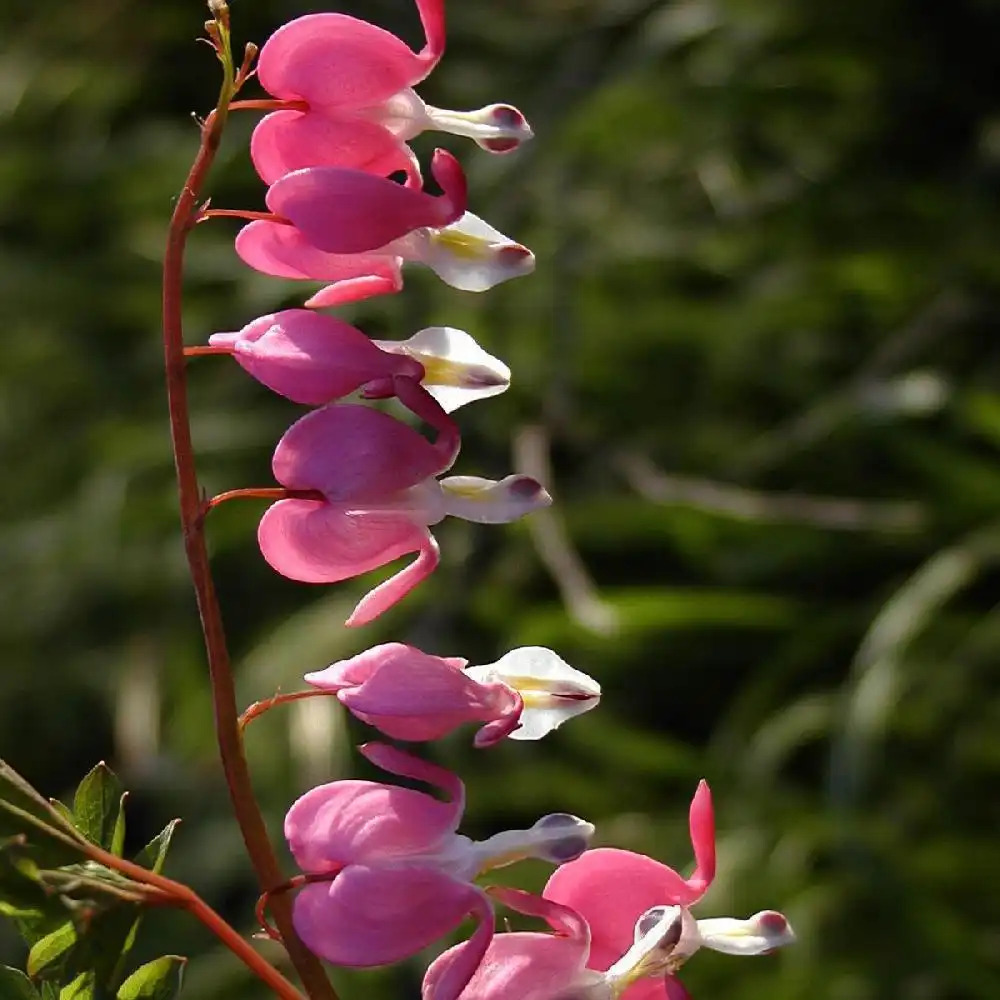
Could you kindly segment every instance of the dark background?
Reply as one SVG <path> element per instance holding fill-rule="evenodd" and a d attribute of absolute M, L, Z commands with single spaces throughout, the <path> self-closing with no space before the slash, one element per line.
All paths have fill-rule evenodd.
<path fill-rule="evenodd" d="M 992 0 L 798 0 L 450 0 L 449 55 L 419 92 L 443 108 L 513 102 L 532 120 L 538 138 L 514 157 L 496 158 L 450 138 L 470 172 L 473 210 L 537 252 L 538 272 L 478 297 L 453 291 L 411 268 L 405 294 L 343 312 L 373 336 L 402 338 L 431 323 L 463 327 L 513 367 L 508 394 L 459 413 L 466 441 L 455 472 L 496 476 L 550 466 L 553 512 L 507 528 L 441 524 L 442 565 L 432 581 L 373 627 L 348 634 L 340 623 L 374 578 L 320 589 L 273 575 L 253 543 L 260 504 L 229 505 L 211 516 L 210 537 L 244 704 L 371 643 L 393 639 L 486 663 L 517 644 L 547 644 L 604 684 L 603 705 L 545 741 L 474 753 L 469 730 L 427 750 L 469 782 L 465 832 L 478 837 L 561 810 L 596 821 L 600 840 L 689 865 L 685 807 L 700 776 L 713 784 L 720 828 L 720 873 L 701 916 L 783 909 L 800 933 L 796 948 L 755 962 L 702 953 L 683 974 L 695 998 L 741 1000 L 994 1000 L 1000 993 L 998 598 L 1000 539 L 1000 210 L 1000 5 Z M 218 76 L 210 51 L 194 43 L 205 12 L 196 0 L 8 2 L 0 12 L 0 433 L 4 472 L 0 497 L 0 753 L 49 795 L 65 794 L 96 759 L 108 759 L 132 790 L 130 839 L 137 847 L 176 814 L 184 817 L 168 867 L 249 932 L 255 895 L 215 756 L 202 648 L 180 544 L 162 385 L 157 273 L 167 217 L 198 140 L 190 115 L 212 107 Z M 269 484 L 269 453 L 299 409 L 261 389 L 224 358 L 192 365 L 194 427 L 206 489 Z M 310 785 L 358 770 L 351 746 L 363 736 L 329 701 L 275 711 L 248 735 L 257 787 L 276 835 L 288 804 Z M 232 253 L 232 225 L 201 226 L 190 241 L 186 314 L 189 343 L 305 297 L 310 288 L 249 272 Z M 190 954 L 189 1000 L 253 1000 L 263 992 L 197 923 L 158 912 L 144 926 L 140 952 Z M 263 207 L 245 147 L 256 114 L 235 114 L 210 189 L 216 206 Z M 345 1000 L 414 997 L 426 957 L 398 970 L 335 975 Z M 317 6 L 282 0 L 234 0 L 234 38 L 262 42 L 280 23 Z M 407 0 L 375 0 L 343 7 L 421 44 L 417 15 Z M 532 863 L 510 871 L 509 880 L 539 888 L 547 870 Z M 15 936 L 0 929 L 0 959 L 23 961 Z M 416 142 L 425 163 L 435 137 Z"/>

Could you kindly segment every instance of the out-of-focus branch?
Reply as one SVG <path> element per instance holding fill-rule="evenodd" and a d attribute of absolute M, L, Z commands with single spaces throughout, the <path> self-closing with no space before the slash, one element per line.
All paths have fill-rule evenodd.
<path fill-rule="evenodd" d="M 797 524 L 843 531 L 915 531 L 925 523 L 925 512 L 919 503 L 903 501 L 873 501 L 855 498 L 828 497 L 789 492 L 763 492 L 699 477 L 663 473 L 644 456 L 625 452 L 617 457 L 616 464 L 631 487 L 644 498 L 656 503 L 689 507 L 700 511 L 744 521 Z"/>
<path fill-rule="evenodd" d="M 572 619 L 588 630 L 601 634 L 609 634 L 615 630 L 618 622 L 614 610 L 601 599 L 596 587 L 567 533 L 563 521 L 552 507 L 532 513 L 526 523 L 539 557 L 557 584 L 567 611 Z M 552 472 L 549 457 L 549 438 L 545 429 L 537 425 L 525 425 L 513 436 L 514 468 L 548 486 L 552 483 Z"/>

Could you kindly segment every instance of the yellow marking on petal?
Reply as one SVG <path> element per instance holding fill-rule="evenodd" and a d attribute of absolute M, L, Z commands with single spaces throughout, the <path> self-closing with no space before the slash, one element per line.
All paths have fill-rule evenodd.
<path fill-rule="evenodd" d="M 424 367 L 425 375 L 423 381 L 432 385 L 464 387 L 466 381 L 465 372 L 467 365 L 416 351 L 407 352 Z"/>
<path fill-rule="evenodd" d="M 444 229 L 432 233 L 432 240 L 442 246 L 457 257 L 473 260 L 481 258 L 488 252 L 492 245 L 484 239 L 454 230 Z"/>

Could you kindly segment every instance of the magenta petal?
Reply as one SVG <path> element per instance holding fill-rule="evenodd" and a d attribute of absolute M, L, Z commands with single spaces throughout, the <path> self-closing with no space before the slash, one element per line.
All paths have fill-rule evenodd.
<path fill-rule="evenodd" d="M 391 577 L 371 590 L 357 605 L 345 623 L 345 627 L 358 627 L 369 623 L 402 599 L 437 568 L 440 559 L 438 543 L 429 532 L 423 529 L 418 558 Z"/>
<path fill-rule="evenodd" d="M 302 888 L 294 900 L 293 916 L 296 929 L 310 950 L 334 964 L 351 967 L 368 967 L 396 962 L 412 955 L 454 929 L 470 913 L 476 914 L 492 936 L 492 913 L 480 889 L 452 878 L 438 870 L 403 866 L 384 868 L 351 865 L 329 883 L 315 883 Z"/>
<path fill-rule="evenodd" d="M 291 309 L 266 316 L 247 325 L 232 345 L 234 357 L 246 371 L 271 389 L 299 403 L 321 405 L 349 394 L 373 379 L 383 378 L 399 370 L 393 355 L 380 350 L 360 331 L 341 320 L 302 309 Z M 422 371 L 410 365 L 406 373 L 418 376 Z"/>
<path fill-rule="evenodd" d="M 441 455 L 430 442 L 412 428 L 387 414 L 364 406 L 349 404 L 334 404 L 308 413 L 287 430 L 277 445 L 272 464 L 273 473 L 280 484 L 293 489 L 318 489 L 334 502 L 386 504 L 400 491 L 413 487 L 443 471 Z"/>
<path fill-rule="evenodd" d="M 427 74 L 437 63 L 445 51 L 445 21 L 444 0 L 417 0 L 417 5 L 426 40 L 425 46 L 419 56 L 425 61 Z"/>
<path fill-rule="evenodd" d="M 341 282 L 356 279 L 376 277 L 395 286 L 386 290 L 397 290 L 401 285 L 401 261 L 398 257 L 382 254 L 331 254 L 319 250 L 307 241 L 295 226 L 258 219 L 243 227 L 237 235 L 235 243 L 236 252 L 247 265 L 268 275 L 292 279 Z"/>
<path fill-rule="evenodd" d="M 701 779 L 691 803 L 689 813 L 689 827 L 696 863 L 696 870 L 688 880 L 688 885 L 700 895 L 704 894 L 714 879 L 716 868 L 716 855 L 714 813 L 710 789 L 706 781 Z"/>
<path fill-rule="evenodd" d="M 365 108 L 377 105 L 423 79 L 433 66 L 435 59 L 429 54 L 416 55 L 396 36 L 364 21 L 337 13 L 318 13 L 297 18 L 278 29 L 262 47 L 258 61 L 258 77 L 263 87 L 274 96 L 283 99 L 305 99 L 312 108 Z M 437 30 L 437 18 L 431 17 L 431 27 Z"/>
<path fill-rule="evenodd" d="M 397 786 L 361 780 L 341 780 L 316 787 L 299 798 L 291 807 L 285 818 L 284 833 L 298 865 L 308 873 L 335 870 L 349 863 L 401 860 L 410 855 L 432 853 L 444 846 L 454 833 L 464 809 L 464 792 L 458 779 L 446 772 L 451 801 L 441 801 L 426 793 Z M 431 768 L 435 777 L 444 769 Z"/>
<path fill-rule="evenodd" d="M 305 675 L 305 680 L 313 686 L 324 690 L 337 691 L 343 688 L 361 684 L 376 671 L 391 663 L 405 665 L 424 658 L 438 661 L 456 669 L 461 669 L 468 665 L 467 659 L 456 657 L 438 657 L 426 654 L 415 647 L 400 642 L 390 642 L 377 645 L 347 659 L 337 662 L 322 670 Z"/>
<path fill-rule="evenodd" d="M 659 905 L 689 904 L 701 897 L 701 891 L 694 892 L 679 874 L 672 869 L 643 855 L 614 848 L 601 848 L 587 851 L 576 860 L 557 868 L 545 886 L 544 897 L 576 909 L 590 924 L 593 939 L 592 962 L 609 954 L 612 962 L 626 952 L 633 942 L 635 922 L 646 910 Z M 609 966 L 590 965 L 603 971 Z"/>
<path fill-rule="evenodd" d="M 327 253 L 346 254 L 376 250 L 415 230 L 427 227 L 440 228 L 458 220 L 465 213 L 465 179 L 460 167 L 451 155 L 438 150 L 431 167 L 445 191 L 441 196 L 433 196 L 362 171 L 335 167 L 313 167 L 295 171 L 280 178 L 267 190 L 267 204 L 272 212 L 291 221 L 310 244 Z"/>
<path fill-rule="evenodd" d="M 283 110 L 267 115 L 258 123 L 251 137 L 251 157 L 258 174 L 269 185 L 286 174 L 307 167 L 323 166 L 354 168 L 383 178 L 400 170 L 408 176 L 410 186 L 419 186 L 420 174 L 414 155 L 404 143 L 380 124 L 361 118 L 342 115 Z"/>
<path fill-rule="evenodd" d="M 352 712 L 393 738 L 408 740 L 427 740 L 440 738 L 466 722 L 489 721 L 500 718 L 511 728 L 517 724 L 517 718 L 507 724 L 507 719 L 517 702 L 517 695 L 503 684 L 480 684 L 460 669 L 439 658 L 411 649 L 411 655 L 404 657 L 387 657 L 361 684 L 342 691 L 339 699 Z"/>
<path fill-rule="evenodd" d="M 586 962 L 588 935 L 586 923 L 573 911 L 517 890 L 493 888 L 489 893 L 520 912 L 545 918 L 558 934 L 516 932 L 494 935 L 472 979 L 460 996 L 465 1000 L 550 1000 L 556 997 L 572 997 L 570 989 L 580 976 Z M 459 957 L 460 948 L 453 948 L 441 955 L 427 970 L 422 987 L 422 1000 L 443 1000 L 450 972 Z M 540 904 L 534 907 L 525 897 Z"/>
<path fill-rule="evenodd" d="M 351 578 L 386 564 L 408 553 L 421 550 L 426 544 L 427 530 L 400 515 L 347 514 L 321 501 L 289 499 L 276 502 L 264 513 L 258 528 L 258 541 L 264 558 L 275 571 L 290 579 L 308 583 L 332 583 Z"/>

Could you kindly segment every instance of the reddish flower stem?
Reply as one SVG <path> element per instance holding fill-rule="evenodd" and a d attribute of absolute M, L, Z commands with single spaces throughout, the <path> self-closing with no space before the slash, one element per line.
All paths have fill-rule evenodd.
<path fill-rule="evenodd" d="M 249 723 L 272 708 L 297 701 L 317 697 L 335 697 L 335 693 L 330 691 L 314 689 L 310 689 L 283 694 L 279 692 L 270 698 L 252 703 L 242 714 L 239 719 L 240 729 L 244 730 Z"/>
<path fill-rule="evenodd" d="M 247 221 L 269 221 L 291 226 L 290 220 L 270 212 L 232 209 L 214 209 L 206 208 L 199 211 L 195 220 L 198 223 L 213 218 L 236 218 Z"/>
<path fill-rule="evenodd" d="M 234 71 L 228 45 L 228 26 L 216 15 L 225 42 L 216 45 L 225 74 L 217 106 L 202 125 L 199 149 L 175 206 L 169 227 L 163 265 L 162 321 L 169 417 L 177 481 L 184 546 L 194 587 L 208 659 L 214 710 L 214 721 L 220 756 L 236 819 L 259 883 L 264 893 L 285 882 L 253 789 L 242 741 L 232 671 L 221 613 L 211 573 L 204 533 L 203 503 L 197 476 L 188 406 L 182 323 L 182 297 L 184 254 L 187 236 L 197 216 L 199 195 L 220 144 L 230 101 L 234 92 Z M 293 926 L 290 899 L 280 896 L 271 910 L 290 958 L 311 1000 L 338 1000 L 319 961 L 303 944 Z"/>
<path fill-rule="evenodd" d="M 196 346 L 184 346 L 183 353 L 185 357 L 191 357 L 217 355 L 231 355 L 233 350 L 229 347 L 209 345 L 200 345 Z"/>
<path fill-rule="evenodd" d="M 305 100 L 260 99 L 233 101 L 229 106 L 229 110 L 262 110 L 266 111 L 285 110 L 307 111 L 309 106 Z"/>
<path fill-rule="evenodd" d="M 244 938 L 189 887 L 112 854 L 91 843 L 80 845 L 90 859 L 127 877 L 153 890 L 149 898 L 150 903 L 163 903 L 180 907 L 191 913 L 283 1000 L 303 1000 L 302 995 L 281 973 L 256 952 Z"/>
<path fill-rule="evenodd" d="M 304 489 L 300 490 L 279 487 L 269 487 L 265 488 L 244 488 L 227 491 L 212 497 L 205 506 L 206 511 L 213 509 L 226 501 L 234 499 L 265 499 L 269 500 L 296 499 L 323 500 L 324 496 L 320 491 Z"/>

